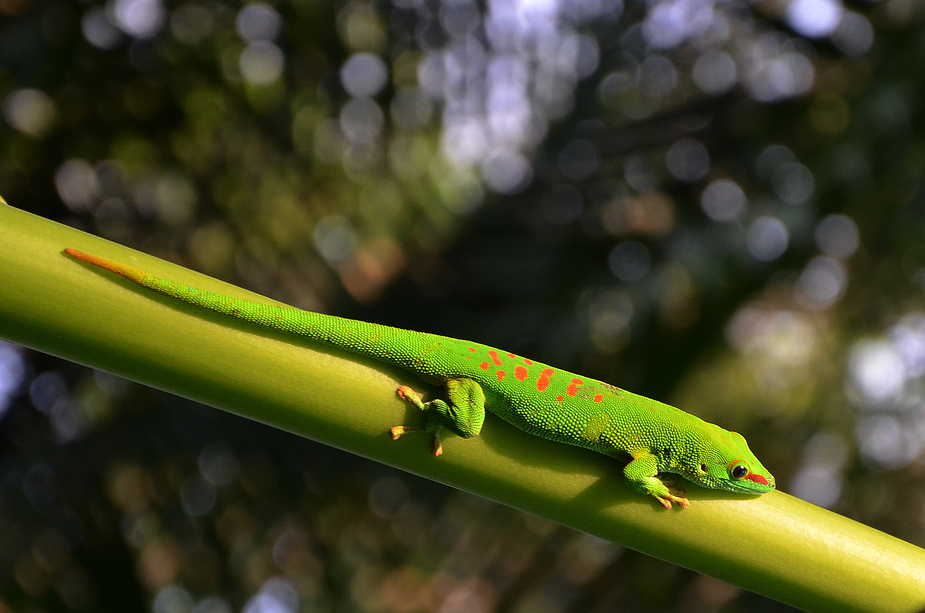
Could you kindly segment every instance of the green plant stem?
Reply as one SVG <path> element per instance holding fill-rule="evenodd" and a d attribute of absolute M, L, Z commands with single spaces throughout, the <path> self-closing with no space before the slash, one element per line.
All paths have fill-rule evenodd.
<path fill-rule="evenodd" d="M 656 502 L 629 491 L 621 482 L 620 464 L 602 456 L 530 436 L 490 416 L 481 436 L 470 441 L 444 436 L 444 456 L 429 456 L 427 436 L 408 436 L 396 442 L 388 437 L 389 426 L 417 422 L 420 417 L 395 395 L 399 383 L 425 389 L 413 375 L 255 327 L 162 297 L 66 257 L 61 250 L 69 246 L 123 262 L 162 276 L 231 295 L 269 301 L 244 290 L 1 204 L 0 209 L 0 334 L 2 338 L 217 407 L 325 443 L 558 522 L 810 611 L 919 611 L 925 609 L 925 550 L 780 492 L 753 498 L 706 490 L 685 483 L 692 507 L 665 511 Z"/>

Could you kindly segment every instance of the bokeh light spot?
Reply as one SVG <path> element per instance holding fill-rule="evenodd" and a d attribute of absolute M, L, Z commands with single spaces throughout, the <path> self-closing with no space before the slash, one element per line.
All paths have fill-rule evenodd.
<path fill-rule="evenodd" d="M 813 194 L 815 183 L 813 176 L 807 167 L 797 162 L 787 162 L 779 166 L 772 177 L 772 186 L 776 195 L 784 202 L 791 205 L 799 205 L 805 203 Z"/>
<path fill-rule="evenodd" d="M 95 5 L 89 7 L 81 20 L 81 30 L 84 37 L 89 43 L 95 47 L 106 50 L 114 48 L 120 44 L 124 37 L 121 31 L 111 19 L 107 10 L 100 6 Z"/>
<path fill-rule="evenodd" d="M 41 137 L 50 129 L 54 122 L 56 115 L 55 105 L 50 97 L 41 90 L 29 88 L 13 90 L 3 102 L 2 110 L 4 118 L 11 127 L 23 133 L 33 137 Z"/>
<path fill-rule="evenodd" d="M 874 41 L 874 28 L 865 16 L 851 11 L 845 11 L 836 29 L 830 36 L 832 43 L 843 53 L 850 56 L 860 56 L 869 51 Z"/>
<path fill-rule="evenodd" d="M 296 613 L 299 609 L 300 600 L 297 592 L 293 584 L 284 578 L 276 577 L 268 580 L 262 585 L 260 591 L 245 604 L 242 613 Z"/>
<path fill-rule="evenodd" d="M 365 98 L 355 98 L 347 102 L 342 109 L 340 115 L 340 127 L 345 137 L 354 144 L 362 145 L 370 143 L 378 139 L 384 125 L 385 119 L 383 111 L 375 101 Z"/>
<path fill-rule="evenodd" d="M 796 284 L 796 296 L 801 305 L 810 310 L 819 310 L 830 306 L 842 296 L 846 290 L 848 279 L 847 269 L 841 261 L 827 256 L 819 256 L 810 260 L 798 278 Z"/>
<path fill-rule="evenodd" d="M 211 485 L 220 486 L 230 484 L 237 476 L 240 469 L 240 463 L 234 451 L 228 444 L 221 442 L 216 442 L 203 449 L 198 458 L 198 464 L 200 473 L 205 481 Z"/>
<path fill-rule="evenodd" d="M 699 180 L 706 176 L 710 166 L 710 158 L 706 148 L 696 140 L 690 139 L 681 139 L 673 144 L 666 153 L 665 162 L 669 172 L 672 176 L 681 181 L 691 183 Z"/>
<path fill-rule="evenodd" d="M 786 18 L 790 25 L 799 33 L 810 38 L 820 38 L 830 34 L 839 26 L 844 8 L 839 0 L 794 0 L 787 6 Z"/>
<path fill-rule="evenodd" d="M 0 340 L 0 418 L 4 415 L 9 408 L 11 400 L 19 391 L 25 383 L 27 371 L 26 363 L 21 351 L 17 346 Z"/>
<path fill-rule="evenodd" d="M 152 609 L 153 613 L 190 613 L 193 607 L 194 602 L 190 593 L 183 587 L 176 585 L 168 585 L 159 590 L 156 595 L 152 604 Z"/>
<path fill-rule="evenodd" d="M 241 53 L 239 63 L 239 68 L 242 76 L 246 81 L 255 85 L 267 85 L 279 79 L 282 74 L 285 62 L 285 58 L 280 48 L 272 42 L 264 41 L 258 41 L 248 45 Z"/>
<path fill-rule="evenodd" d="M 642 63 L 640 67 L 640 85 L 648 97 L 655 99 L 660 99 L 671 93 L 677 85 L 678 81 L 677 69 L 671 60 L 661 55 L 649 55 Z"/>
<path fill-rule="evenodd" d="M 754 220 L 750 226 L 746 235 L 746 244 L 749 251 L 756 259 L 763 261 L 771 261 L 780 257 L 786 250 L 789 244 L 789 231 L 779 219 L 769 216 L 760 216 Z"/>
<path fill-rule="evenodd" d="M 901 396 L 905 387 L 907 372 L 902 356 L 893 343 L 884 340 L 860 341 L 852 350 L 849 357 L 849 367 L 850 379 L 854 387 L 861 395 L 864 402 L 876 406 L 888 405 L 898 400 Z"/>
<path fill-rule="evenodd" d="M 376 55 L 368 53 L 359 53 L 352 56 L 345 62 L 340 71 L 341 80 L 347 93 L 356 98 L 363 98 L 372 97 L 379 93 L 385 86 L 388 80 L 389 72 L 387 67 L 381 58 Z"/>
<path fill-rule="evenodd" d="M 329 263 L 335 264 L 349 257 L 357 247 L 358 237 L 352 225 L 345 217 L 338 215 L 333 215 L 322 218 L 317 224 L 314 233 L 314 241 L 315 247 L 321 256 Z"/>
<path fill-rule="evenodd" d="M 115 0 L 114 11 L 115 23 L 121 30 L 132 37 L 145 39 L 153 37 L 160 31 L 166 19 L 166 11 L 163 4 L 160 0 Z"/>
<path fill-rule="evenodd" d="M 712 95 L 718 95 L 728 91 L 736 84 L 738 72 L 735 62 L 730 55 L 722 51 L 707 51 L 699 56 L 692 67 L 692 76 L 697 87 L 705 93 Z"/>
<path fill-rule="evenodd" d="M 732 221 L 739 217 L 745 210 L 747 203 L 746 195 L 739 185 L 730 179 L 719 179 L 711 182 L 704 190 L 700 200 L 701 206 L 706 215 L 715 221 L 724 222 Z"/>
<path fill-rule="evenodd" d="M 845 259 L 853 255 L 860 245 L 860 237 L 858 227 L 850 217 L 838 213 L 824 217 L 817 225 L 814 232 L 816 244 L 820 251 L 833 257 Z"/>
<path fill-rule="evenodd" d="M 613 274 L 622 281 L 629 282 L 639 281 L 649 273 L 652 263 L 652 257 L 646 246 L 637 241 L 629 240 L 617 244 L 611 251 L 608 257 L 608 265 Z"/>
<path fill-rule="evenodd" d="M 500 151 L 489 156 L 483 164 L 481 170 L 483 179 L 489 188 L 499 193 L 508 194 L 518 193 L 527 186 L 532 179 L 532 169 L 528 161 L 520 154 L 508 151 Z"/>
<path fill-rule="evenodd" d="M 247 5 L 240 10 L 236 18 L 236 26 L 239 36 L 248 43 L 255 43 L 261 41 L 269 42 L 275 40 L 279 35 L 282 28 L 282 19 L 278 12 L 271 6 L 263 3 L 255 3 Z"/>
<path fill-rule="evenodd" d="M 73 158 L 67 160 L 55 170 L 54 180 L 57 192 L 62 201 L 74 212 L 84 212 L 95 200 L 99 194 L 99 185 L 95 170 L 86 160 Z"/>

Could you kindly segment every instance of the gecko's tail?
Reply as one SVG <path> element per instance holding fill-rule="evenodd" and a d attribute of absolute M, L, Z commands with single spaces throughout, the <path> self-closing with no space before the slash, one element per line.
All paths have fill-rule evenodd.
<path fill-rule="evenodd" d="M 64 252 L 75 258 L 116 274 L 124 277 L 138 284 L 143 284 L 144 279 L 150 275 L 138 269 L 104 258 L 86 253 L 70 248 L 66 248 Z"/>
<path fill-rule="evenodd" d="M 288 306 L 234 298 L 230 296 L 193 287 L 186 284 L 172 281 L 121 263 L 68 248 L 64 250 L 67 255 L 123 277 L 143 287 L 197 306 L 271 329 L 299 335 L 325 344 L 408 368 L 420 369 L 421 355 L 426 354 L 428 346 L 439 345 L 439 338 L 371 323 L 351 320 L 303 310 Z"/>

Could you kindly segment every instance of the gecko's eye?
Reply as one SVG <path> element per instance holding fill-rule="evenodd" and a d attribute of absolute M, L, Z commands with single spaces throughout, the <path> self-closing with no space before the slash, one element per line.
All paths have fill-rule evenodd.
<path fill-rule="evenodd" d="M 734 478 L 740 479 L 746 476 L 749 472 L 747 466 L 743 465 L 744 464 L 739 464 L 733 468 L 731 473 Z"/>

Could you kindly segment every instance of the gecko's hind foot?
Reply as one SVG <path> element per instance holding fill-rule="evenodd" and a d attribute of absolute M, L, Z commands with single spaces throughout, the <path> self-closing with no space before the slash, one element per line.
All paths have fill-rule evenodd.
<path fill-rule="evenodd" d="M 433 432 L 431 439 L 431 454 L 436 457 L 439 457 L 443 452 L 442 443 L 439 436 L 438 432 Z"/>
<path fill-rule="evenodd" d="M 415 429 L 404 426 L 397 426 L 390 428 L 390 437 L 394 440 L 398 440 L 402 436 L 410 432 L 415 431 Z"/>
<path fill-rule="evenodd" d="M 392 440 L 397 440 L 401 437 L 411 432 L 424 431 L 432 431 L 430 448 L 431 454 L 435 456 L 440 456 L 443 452 L 442 444 L 438 432 L 428 429 L 413 428 L 405 426 L 397 426 L 390 428 L 389 433 Z"/>

